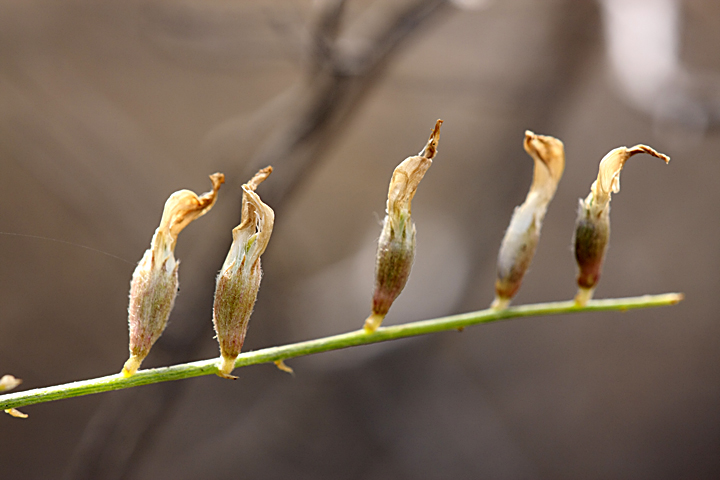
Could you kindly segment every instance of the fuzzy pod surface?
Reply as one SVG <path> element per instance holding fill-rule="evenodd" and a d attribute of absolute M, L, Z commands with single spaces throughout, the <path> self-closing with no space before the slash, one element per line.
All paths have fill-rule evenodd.
<path fill-rule="evenodd" d="M 411 215 L 411 203 L 420 182 L 431 165 L 436 154 L 442 120 L 437 120 L 426 145 L 418 155 L 408 157 L 395 168 L 390 182 L 385 216 L 376 254 L 375 279 L 371 315 L 366 319 L 364 329 L 370 333 L 379 327 L 393 303 L 403 290 L 408 280 L 414 259 L 416 230 Z"/>
<path fill-rule="evenodd" d="M 575 300 L 580 305 L 585 305 L 592 297 L 601 275 L 605 254 L 608 246 L 610 234 L 610 208 L 611 194 L 620 192 L 620 174 L 625 163 L 628 159 L 637 154 L 643 153 L 662 159 L 666 164 L 670 161 L 669 157 L 645 145 L 639 144 L 633 147 L 619 147 L 609 152 L 600 162 L 597 178 L 591 186 L 591 191 L 585 199 L 580 199 L 578 215 L 576 222 L 573 242 L 574 254 L 578 268 L 577 282 L 578 290 Z"/>
<path fill-rule="evenodd" d="M 564 170 L 565 162 L 564 144 L 554 137 L 535 134 L 526 130 L 523 146 L 534 162 L 533 179 L 530 189 L 524 202 L 514 210 L 509 226 L 504 236 L 498 256 L 493 308 L 505 308 L 520 288 L 523 278 L 531 263 L 539 241 L 542 224 L 549 204 L 553 198 Z"/>
<path fill-rule="evenodd" d="M 133 375 L 138 369 L 165 328 L 174 304 L 178 289 L 178 272 L 179 262 L 173 254 L 179 233 L 191 222 L 208 212 L 216 202 L 218 189 L 224 182 L 224 174 L 216 173 L 210 176 L 213 185 L 212 190 L 200 196 L 189 190 L 181 190 L 172 194 L 165 203 L 161 221 L 153 236 L 150 247 L 144 254 L 132 276 L 129 299 L 128 316 L 129 338 L 129 357 L 122 370 L 125 376 Z"/>
<path fill-rule="evenodd" d="M 221 354 L 218 366 L 218 376 L 234 379 L 230 374 L 234 368 L 235 361 L 240 353 L 245 339 L 249 322 L 257 297 L 262 276 L 261 257 L 267 247 L 274 225 L 274 211 L 262 201 L 255 191 L 258 185 L 266 179 L 272 171 L 272 167 L 266 167 L 258 172 L 249 182 L 243 185 L 242 212 L 241 224 L 232 230 L 233 241 L 225 261 L 217 278 L 213 310 L 213 322 Z"/>

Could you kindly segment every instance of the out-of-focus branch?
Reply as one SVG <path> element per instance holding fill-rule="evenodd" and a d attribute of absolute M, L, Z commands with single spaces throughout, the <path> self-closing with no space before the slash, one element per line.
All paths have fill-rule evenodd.
<path fill-rule="evenodd" d="M 312 59 L 307 74 L 293 90 L 290 112 L 259 148 L 248 164 L 246 175 L 269 163 L 277 167 L 273 184 L 267 186 L 264 196 L 272 205 L 278 205 L 309 173 L 349 120 L 374 83 L 381 76 L 392 57 L 411 36 L 449 6 L 447 0 L 415 0 L 398 5 L 391 2 L 377 2 L 354 24 L 345 29 L 341 29 L 342 14 L 346 1 L 332 0 L 325 3 L 317 14 L 311 44 Z"/>

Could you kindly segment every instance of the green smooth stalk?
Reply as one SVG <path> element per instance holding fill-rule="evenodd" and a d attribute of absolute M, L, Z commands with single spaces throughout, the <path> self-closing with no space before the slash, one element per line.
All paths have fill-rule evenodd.
<path fill-rule="evenodd" d="M 632 309 L 664 306 L 676 304 L 683 299 L 683 294 L 670 293 L 666 294 L 614 299 L 592 300 L 583 307 L 576 305 L 574 301 L 553 302 L 510 307 L 503 310 L 489 309 L 427 320 L 379 328 L 374 333 L 367 333 L 364 329 L 317 339 L 243 353 L 236 359 L 235 368 L 258 364 L 276 362 L 296 357 L 361 345 L 450 330 L 461 329 L 469 326 L 514 318 L 610 310 L 622 311 Z M 0 395 L 0 410 L 8 409 L 86 395 L 156 383 L 214 374 L 218 372 L 218 358 L 213 358 L 174 366 L 142 370 L 128 378 L 119 373 L 113 375 L 48 387 Z"/>

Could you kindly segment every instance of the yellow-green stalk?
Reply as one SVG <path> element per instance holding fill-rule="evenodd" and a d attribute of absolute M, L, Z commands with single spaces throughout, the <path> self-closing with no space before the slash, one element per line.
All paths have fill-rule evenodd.
<path fill-rule="evenodd" d="M 234 368 L 235 362 L 242 349 L 249 322 L 257 296 L 262 276 L 261 262 L 260 258 L 267 246 L 272 233 L 274 222 L 274 211 L 262 201 L 255 191 L 258 185 L 266 179 L 272 171 L 272 166 L 261 170 L 247 183 L 243 185 L 242 211 L 241 224 L 232 230 L 233 241 L 226 259 L 217 278 L 213 315 L 213 321 L 221 354 L 218 366 L 218 375 L 225 378 L 236 379 L 230 374 Z"/>
<path fill-rule="evenodd" d="M 411 202 L 420 182 L 432 163 L 432 160 L 436 154 L 442 120 L 438 120 L 425 147 L 418 155 L 407 158 L 395 168 L 390 183 L 383 227 L 378 243 L 375 274 L 375 286 L 372 305 L 372 312 L 363 325 L 366 331 L 373 332 L 380 326 L 390 307 L 406 285 L 414 259 L 416 230 L 411 215 Z"/>
<path fill-rule="evenodd" d="M 221 172 L 209 176 L 213 185 L 212 190 L 200 196 L 189 190 L 181 190 L 172 194 L 165 203 L 162 219 L 152 239 L 151 246 L 141 259 L 132 276 L 128 312 L 130 356 L 121 372 L 126 376 L 131 376 L 136 372 L 154 344 L 165 329 L 178 289 L 178 274 L 179 260 L 175 260 L 174 253 L 178 235 L 189 223 L 208 212 L 215 203 L 220 186 L 224 183 L 224 176 Z"/>
<path fill-rule="evenodd" d="M 496 296 L 491 308 L 500 309 L 506 308 L 521 286 L 522 280 L 534 256 L 539 239 L 542 224 L 548 205 L 554 196 L 559 181 L 563 174 L 565 163 L 564 147 L 562 142 L 554 137 L 537 135 L 530 131 L 525 131 L 524 148 L 534 161 L 533 181 L 524 203 L 514 210 L 509 226 L 503 239 L 498 257 L 495 288 Z"/>
<path fill-rule="evenodd" d="M 592 297 L 601 273 L 604 257 L 608 244 L 610 232 L 610 222 L 609 218 L 611 193 L 618 193 L 620 189 L 620 173 L 626 161 L 635 154 L 645 153 L 661 159 L 668 163 L 670 158 L 645 145 L 637 145 L 631 148 L 620 147 L 611 151 L 601 160 L 597 180 L 592 184 L 590 194 L 584 199 L 579 199 L 579 208 L 574 237 L 574 252 L 578 267 L 577 283 L 579 288 L 575 300 L 578 305 L 584 306 Z"/>

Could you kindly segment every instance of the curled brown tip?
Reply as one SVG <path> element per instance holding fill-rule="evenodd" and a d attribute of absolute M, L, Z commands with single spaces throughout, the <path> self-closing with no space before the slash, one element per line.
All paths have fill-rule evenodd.
<path fill-rule="evenodd" d="M 533 132 L 529 130 L 525 130 L 525 136 L 523 144 L 523 146 L 526 151 L 526 152 L 530 153 L 534 151 L 533 146 L 533 140 L 537 139 L 538 135 Z"/>
<path fill-rule="evenodd" d="M 255 191 L 259 184 L 263 182 L 272 172 L 273 170 L 272 166 L 269 166 L 259 170 L 246 184 L 252 191 Z"/>
<path fill-rule="evenodd" d="M 225 177 L 223 173 L 221 173 L 217 172 L 217 173 L 212 174 L 208 177 L 210 178 L 213 185 L 213 190 L 216 191 L 220 188 L 221 185 L 225 183 Z"/>
<path fill-rule="evenodd" d="M 183 202 L 178 200 L 175 203 L 179 206 L 175 207 L 180 210 L 178 216 L 179 218 L 172 222 L 170 228 L 178 233 L 191 222 L 211 209 L 217 198 L 217 194 L 221 186 L 225 182 L 225 178 L 224 174 L 217 172 L 209 176 L 212 183 L 212 190 L 206 192 L 198 197 L 193 193 L 186 190 L 180 192 L 190 200 L 186 200 L 187 204 L 183 206 Z M 180 224 L 179 228 L 173 224 Z"/>
<path fill-rule="evenodd" d="M 536 162 L 536 167 L 534 173 L 532 189 L 545 188 L 551 188 L 553 192 L 563 174 L 565 163 L 565 159 L 564 146 L 562 141 L 554 137 L 545 135 L 539 135 L 529 130 L 526 130 L 523 145 L 525 150 Z M 550 177 L 537 170 L 538 161 L 546 167 Z"/>
<path fill-rule="evenodd" d="M 421 152 L 420 151 L 420 156 L 427 158 L 432 160 L 437 152 L 437 147 L 439 140 L 440 128 L 444 120 L 438 119 L 431 133 L 427 144 Z"/>
<path fill-rule="evenodd" d="M 662 159 L 666 164 L 669 163 L 670 159 L 667 155 L 658 152 L 651 147 L 641 144 L 640 144 L 628 149 L 628 155 L 631 156 L 636 154 L 643 153 Z"/>
<path fill-rule="evenodd" d="M 192 213 L 188 221 L 184 223 L 178 232 L 184 228 L 188 224 L 196 218 L 203 215 L 212 208 L 217 198 L 217 194 L 221 186 L 225 181 L 225 177 L 223 173 L 217 172 L 209 176 L 212 183 L 212 190 L 203 194 L 197 198 L 197 205 L 190 209 L 187 209 L 188 213 Z"/>

